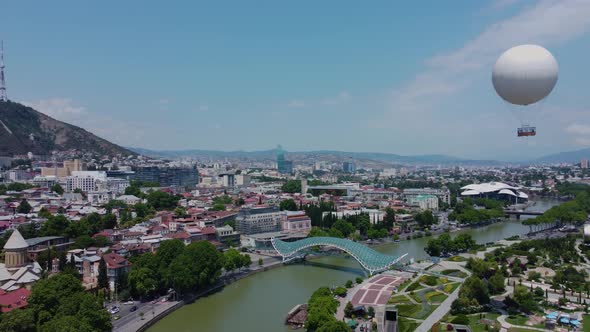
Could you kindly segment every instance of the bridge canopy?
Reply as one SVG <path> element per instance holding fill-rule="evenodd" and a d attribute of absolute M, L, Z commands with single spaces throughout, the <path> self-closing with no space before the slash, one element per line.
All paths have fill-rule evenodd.
<path fill-rule="evenodd" d="M 292 242 L 287 242 L 272 238 L 272 244 L 275 250 L 283 257 L 283 261 L 285 262 L 300 256 L 302 250 L 317 246 L 324 246 L 335 247 L 348 253 L 360 263 L 362 267 L 371 274 L 386 270 L 401 260 L 406 254 L 399 256 L 392 256 L 380 253 L 362 244 L 350 240 L 331 237 L 311 237 Z"/>

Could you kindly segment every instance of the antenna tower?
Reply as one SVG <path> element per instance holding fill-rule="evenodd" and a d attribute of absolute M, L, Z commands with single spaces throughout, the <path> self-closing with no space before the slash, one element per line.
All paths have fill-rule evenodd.
<path fill-rule="evenodd" d="M 3 41 L 0 41 L 0 101 L 1 101 L 7 102 L 6 87 L 4 70 L 5 67 L 4 62 L 4 58 Z"/>

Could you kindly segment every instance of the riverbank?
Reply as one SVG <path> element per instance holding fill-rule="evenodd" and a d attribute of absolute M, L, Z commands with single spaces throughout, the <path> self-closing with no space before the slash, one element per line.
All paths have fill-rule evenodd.
<path fill-rule="evenodd" d="M 136 331 L 141 332 L 145 331 L 166 316 L 185 305 L 194 303 L 197 300 L 220 291 L 225 287 L 240 280 L 257 274 L 266 271 L 276 268 L 282 265 L 282 261 L 276 261 L 263 266 L 259 266 L 255 269 L 245 271 L 223 277 L 216 283 L 196 294 L 187 294 L 184 300 L 180 301 L 172 301 L 160 304 L 156 308 L 156 304 L 151 304 L 152 314 L 150 319 L 149 314 L 150 310 L 147 310 L 148 314 L 140 309 L 133 313 L 133 319 L 129 320 L 123 324 L 114 324 L 113 329 L 114 332 L 132 332 Z M 145 315 L 141 315 L 142 311 Z"/>

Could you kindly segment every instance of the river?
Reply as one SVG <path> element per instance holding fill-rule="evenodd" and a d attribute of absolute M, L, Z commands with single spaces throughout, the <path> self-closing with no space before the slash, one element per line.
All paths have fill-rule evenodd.
<path fill-rule="evenodd" d="M 360 266 L 354 259 L 336 256 L 328 256 L 315 259 L 311 262 L 283 266 L 239 280 L 220 291 L 198 300 L 177 310 L 154 325 L 147 331 L 154 332 L 214 331 L 218 332 L 249 331 L 272 332 L 291 331 L 283 322 L 286 313 L 296 304 L 306 302 L 313 291 L 322 286 L 340 285 L 359 276 L 366 277 Z M 452 233 L 452 237 L 462 233 L 468 233 L 479 243 L 491 242 L 528 232 L 529 228 L 512 218 L 510 221 L 502 222 L 479 228 L 467 229 Z M 429 238 L 421 238 L 374 247 L 378 251 L 392 255 L 408 254 L 408 258 L 420 259 L 429 257 L 423 250 Z M 535 205 L 527 208 L 534 211 L 543 211 L 560 202 L 552 200 L 538 200 Z"/>

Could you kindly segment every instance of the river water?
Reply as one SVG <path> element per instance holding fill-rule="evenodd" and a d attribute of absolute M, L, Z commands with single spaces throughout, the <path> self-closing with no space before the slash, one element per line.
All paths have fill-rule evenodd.
<path fill-rule="evenodd" d="M 340 285 L 359 276 L 366 277 L 360 266 L 354 259 L 337 256 L 319 257 L 310 262 L 283 266 L 242 279 L 209 296 L 198 299 L 195 303 L 182 307 L 160 321 L 147 331 L 152 332 L 169 332 L 200 331 L 231 332 L 235 331 L 278 332 L 291 330 L 282 323 L 286 313 L 297 304 L 306 302 L 313 291 L 322 286 Z M 502 222 L 479 228 L 467 229 L 452 233 L 452 237 L 462 233 L 468 233 L 479 243 L 491 242 L 528 232 L 529 228 L 512 218 L 510 221 Z M 419 259 L 429 257 L 423 250 L 429 238 L 421 238 L 373 247 L 378 251 L 392 255 L 408 254 L 407 258 Z M 539 200 L 528 210 L 543 211 L 560 202 L 552 200 Z"/>

